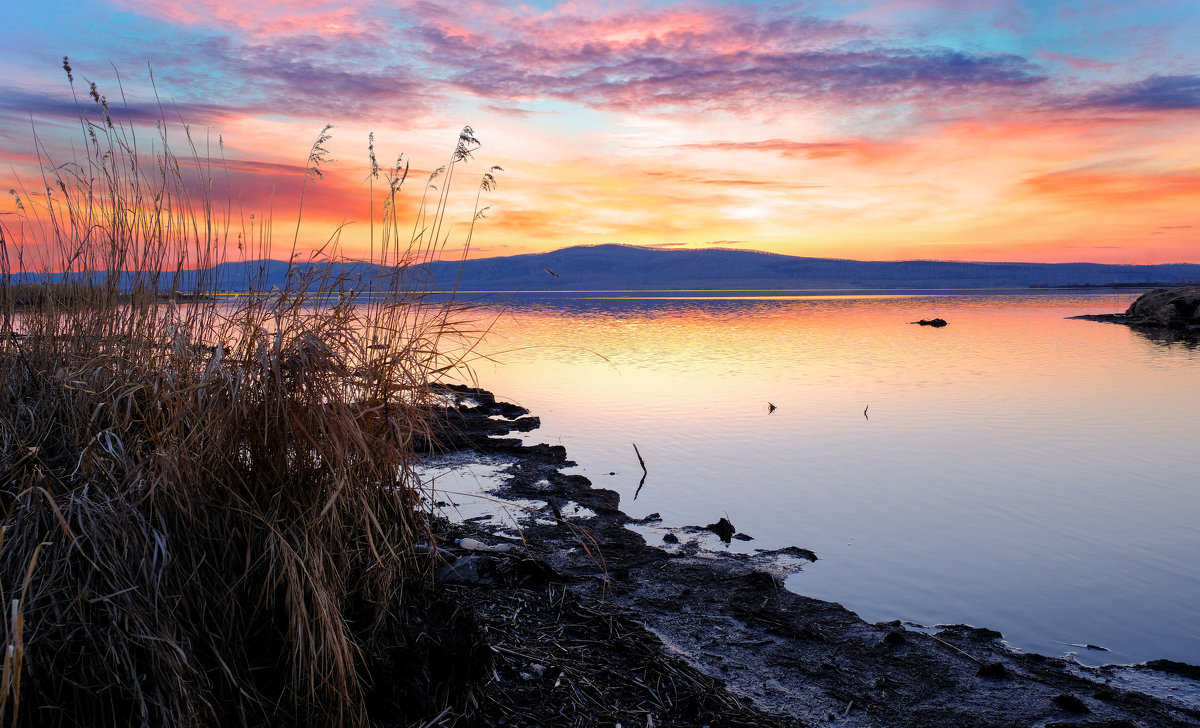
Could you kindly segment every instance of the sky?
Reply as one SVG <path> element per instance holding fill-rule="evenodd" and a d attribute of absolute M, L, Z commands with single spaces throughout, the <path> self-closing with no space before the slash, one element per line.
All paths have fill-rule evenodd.
<path fill-rule="evenodd" d="M 81 146 L 79 113 L 95 115 L 87 86 L 94 81 L 121 118 L 150 129 L 161 115 L 178 141 L 183 120 L 202 157 L 225 159 L 236 226 L 244 229 L 251 214 L 291 223 L 304 186 L 302 246 L 319 244 L 337 230 L 343 255 L 360 256 L 370 247 L 372 210 L 378 219 L 378 188 L 369 184 L 368 134 L 382 165 L 402 154 L 412 167 L 400 195 L 410 214 L 434 169 L 451 159 L 461 127 L 470 126 L 482 145 L 455 171 L 447 217 L 451 248 L 464 242 L 481 178 L 495 165 L 496 186 L 480 195 L 486 210 L 471 239 L 473 257 L 548 251 L 574 244 L 622 243 L 672 248 L 737 247 L 795 255 L 881 260 L 914 259 L 1133 263 L 1200 262 L 1200 3 L 1190 0 L 846 0 L 838 2 L 681 2 L 670 0 L 475 2 L 316 0 L 155 2 L 147 0 L 11 3 L 0 26 L 0 184 L 36 197 L 35 135 L 56 164 Z M 322 178 L 304 181 L 309 151 L 325 124 L 332 124 Z M 12 194 L 0 199 L 0 220 L 13 230 L 17 212 Z M 69 56 L 75 87 L 68 83 L 62 57 Z"/>

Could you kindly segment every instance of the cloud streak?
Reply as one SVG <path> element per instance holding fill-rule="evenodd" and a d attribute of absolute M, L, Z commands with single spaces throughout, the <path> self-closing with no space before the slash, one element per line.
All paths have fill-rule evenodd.
<path fill-rule="evenodd" d="M 1079 102 L 1080 106 L 1123 111 L 1183 111 L 1200 110 L 1200 74 L 1196 75 L 1153 76 L 1134 82 L 1115 86 L 1087 95 Z"/>
<path fill-rule="evenodd" d="M 826 159 L 849 156 L 866 157 L 878 156 L 886 145 L 871 142 L 859 141 L 809 142 L 778 138 L 754 141 L 714 141 L 681 145 L 680 148 L 708 151 L 741 152 L 749 151 L 775 153 L 789 158 Z"/>

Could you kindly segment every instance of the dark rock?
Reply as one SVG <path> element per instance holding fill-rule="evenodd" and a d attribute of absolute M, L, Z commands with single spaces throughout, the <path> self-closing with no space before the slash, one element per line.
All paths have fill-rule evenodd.
<path fill-rule="evenodd" d="M 754 540 L 754 538 L 744 533 L 736 533 L 732 538 L 742 541 L 749 541 Z"/>
<path fill-rule="evenodd" d="M 811 562 L 819 560 L 817 556 L 812 550 L 794 546 L 789 546 L 778 549 L 756 549 L 756 553 L 763 556 L 782 555 L 805 559 Z"/>
<path fill-rule="evenodd" d="M 993 662 L 981 665 L 976 673 L 977 676 L 987 678 L 1000 679 L 1009 677 L 1010 673 L 1003 663 L 999 662 Z"/>
<path fill-rule="evenodd" d="M 730 543 L 736 531 L 734 527 L 727 518 L 722 517 L 718 522 L 706 525 L 704 528 L 718 535 L 721 540 L 726 543 Z"/>
<path fill-rule="evenodd" d="M 940 630 L 938 634 L 944 636 L 960 636 L 983 640 L 992 641 L 1002 639 L 1003 636 L 1001 632 L 986 628 L 979 628 L 968 625 L 960 624 L 953 625 L 936 625 Z"/>
<path fill-rule="evenodd" d="M 897 630 L 888 633 L 883 639 L 884 644 L 892 647 L 905 645 L 907 640 L 904 634 L 903 630 Z"/>
<path fill-rule="evenodd" d="M 1194 680 L 1200 680 L 1200 667 L 1181 662 L 1164 659 L 1159 659 L 1144 663 L 1145 667 L 1161 672 L 1176 675 Z"/>
<path fill-rule="evenodd" d="M 1052 699 L 1054 703 L 1062 709 L 1070 712 L 1079 713 L 1091 713 L 1090 709 L 1078 698 L 1072 695 L 1066 694 L 1061 694 L 1056 696 Z"/>
<path fill-rule="evenodd" d="M 1139 296 L 1129 307 L 1124 314 L 1107 314 L 1085 315 L 1074 317 L 1080 319 L 1125 324 L 1156 338 L 1160 336 L 1178 340 L 1193 340 L 1200 336 L 1200 286 L 1183 286 L 1183 287 L 1155 289 Z"/>
<path fill-rule="evenodd" d="M 923 326 L 929 326 L 937 328 L 943 327 L 947 325 L 947 322 L 941 318 L 936 318 L 932 319 L 923 319 L 916 322 L 910 322 L 910 323 Z"/>
<path fill-rule="evenodd" d="M 1157 323 L 1158 325 L 1167 326 L 1173 323 L 1200 324 L 1200 320 L 1197 320 L 1200 309 L 1200 285 L 1187 287 L 1155 289 L 1139 296 L 1126 311 L 1126 315 L 1140 319 L 1145 324 Z"/>
<path fill-rule="evenodd" d="M 526 587 L 541 586 L 552 583 L 563 583 L 571 581 L 572 579 L 560 573 L 544 561 L 531 558 L 522 558 L 508 561 L 500 565 L 497 574 L 504 577 L 506 583 L 519 584 Z"/>
<path fill-rule="evenodd" d="M 679 538 L 672 533 L 668 533 L 664 535 L 662 540 L 667 543 L 679 543 Z"/>
<path fill-rule="evenodd" d="M 442 567 L 437 571 L 436 578 L 442 582 L 462 584 L 491 584 L 499 562 L 497 558 L 489 556 L 474 555 L 461 558 L 452 563 Z"/>
<path fill-rule="evenodd" d="M 497 414 L 508 419 L 513 419 L 522 418 L 529 413 L 529 409 L 509 403 L 498 403 L 495 408 Z"/>

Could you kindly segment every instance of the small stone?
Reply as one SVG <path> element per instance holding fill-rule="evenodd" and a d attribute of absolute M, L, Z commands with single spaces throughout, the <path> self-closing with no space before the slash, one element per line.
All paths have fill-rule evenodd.
<path fill-rule="evenodd" d="M 1078 698 L 1072 695 L 1066 694 L 1060 694 L 1052 699 L 1055 704 L 1064 710 L 1076 713 L 1088 713 L 1092 711 Z"/>
<path fill-rule="evenodd" d="M 883 639 L 883 643 L 889 646 L 899 646 L 904 645 L 908 642 L 903 632 L 904 631 L 897 630 L 888 633 Z"/>
<path fill-rule="evenodd" d="M 977 671 L 977 676 L 981 677 L 1001 679 L 1009 677 L 1009 671 L 1002 662 L 994 662 L 981 665 Z"/>
<path fill-rule="evenodd" d="M 490 584 L 494 575 L 498 561 L 495 557 L 475 555 L 461 558 L 452 563 L 442 567 L 437 572 L 436 577 L 439 581 L 462 584 Z"/>
<path fill-rule="evenodd" d="M 679 538 L 675 534 L 671 533 L 665 533 L 662 540 L 667 543 L 679 543 Z"/>
<path fill-rule="evenodd" d="M 749 541 L 754 540 L 754 538 L 744 533 L 738 533 L 734 534 L 733 538 L 742 541 Z"/>

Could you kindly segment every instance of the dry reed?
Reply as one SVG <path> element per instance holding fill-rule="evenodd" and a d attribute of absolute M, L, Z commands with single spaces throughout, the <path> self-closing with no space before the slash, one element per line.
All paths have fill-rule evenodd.
<path fill-rule="evenodd" d="M 183 159 L 177 157 L 163 117 L 150 151 L 92 84 L 78 116 L 86 152 L 62 165 L 36 140 L 42 172 L 35 191 L 13 189 L 15 214 L 0 229 L 0 605 L 5 653 L 0 681 L 0 725 L 360 725 L 410 722 L 443 709 L 453 697 L 434 674 L 439 629 L 458 624 L 442 605 L 422 610 L 429 586 L 429 552 L 413 443 L 428 437 L 433 381 L 460 361 L 446 354 L 446 338 L 466 336 L 460 307 L 450 298 L 432 296 L 422 265 L 442 253 L 449 177 L 479 144 L 465 128 L 431 203 L 420 207 L 411 234 L 401 231 L 396 201 L 409 169 L 404 161 L 380 171 L 371 142 L 370 195 L 381 174 L 382 220 L 373 223 L 370 265 L 337 266 L 334 243 L 301 261 L 299 219 L 283 284 L 276 287 L 263 268 L 227 258 L 235 243 L 244 258 L 272 249 L 271 220 L 234 220 L 232 201 L 212 198 L 226 174 L 223 161 L 202 154 L 185 125 Z M 319 179 L 328 126 L 311 150 L 306 186 Z M 250 289 L 240 296 L 218 297 L 230 270 Z"/>

